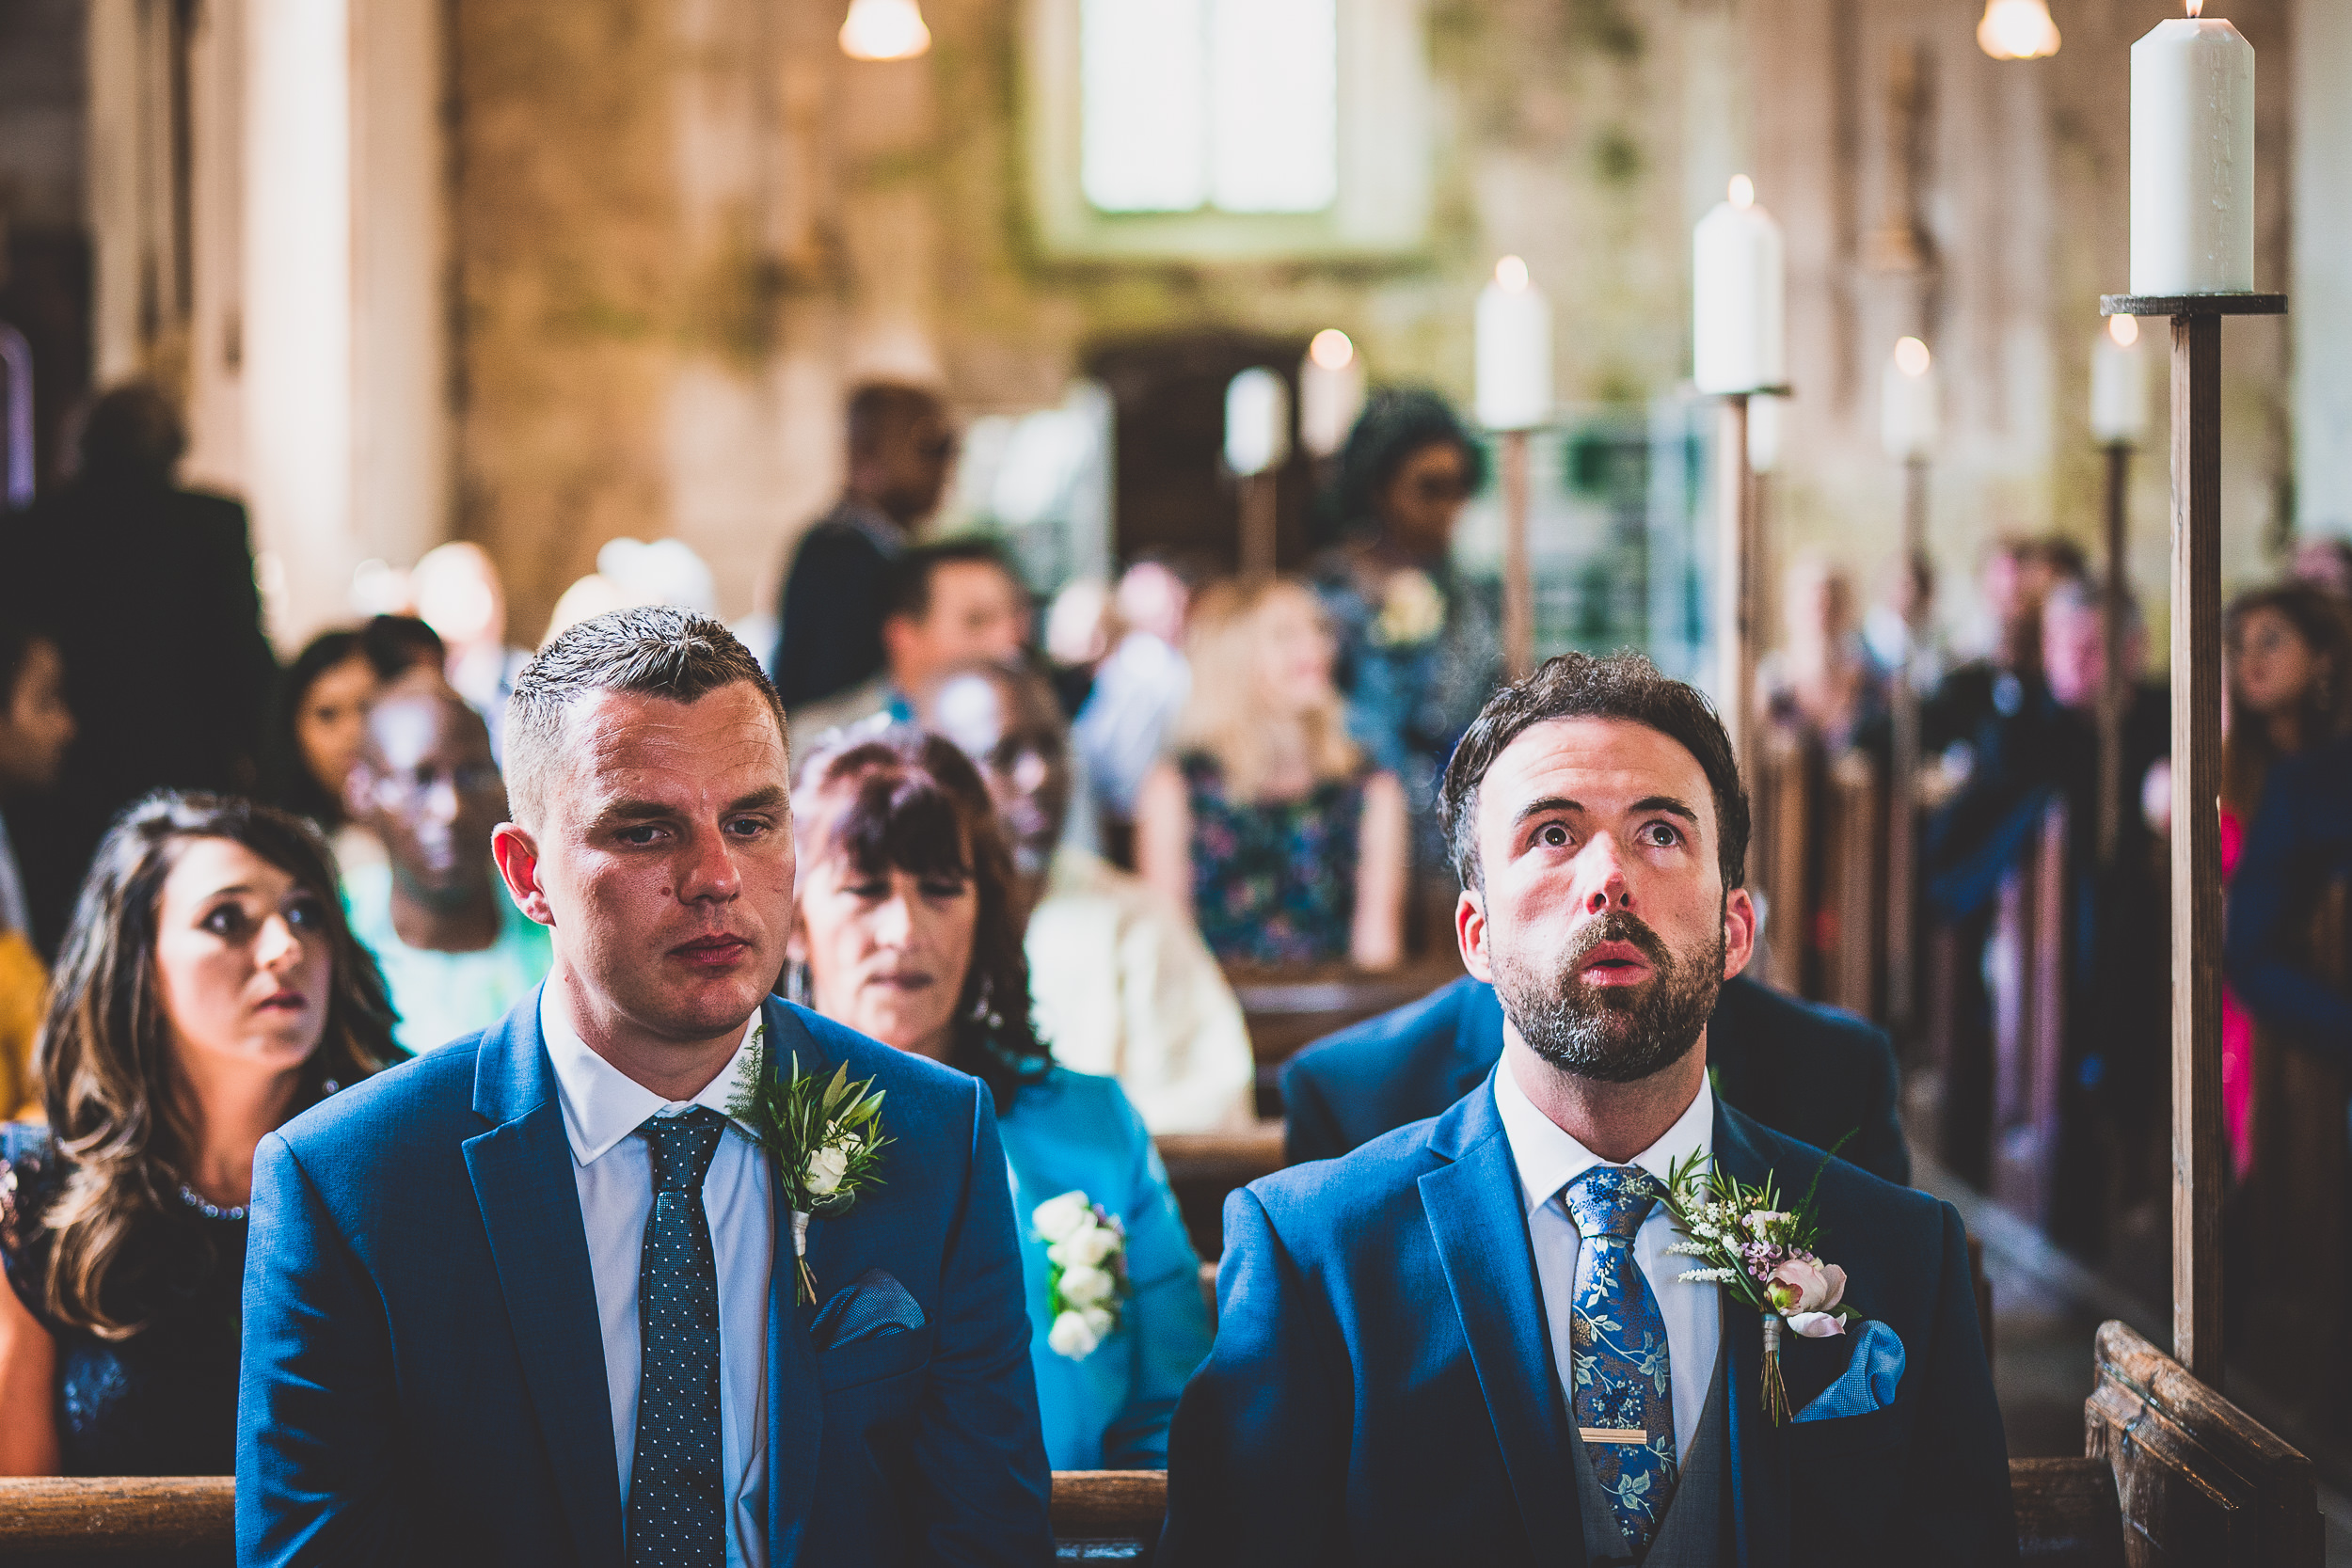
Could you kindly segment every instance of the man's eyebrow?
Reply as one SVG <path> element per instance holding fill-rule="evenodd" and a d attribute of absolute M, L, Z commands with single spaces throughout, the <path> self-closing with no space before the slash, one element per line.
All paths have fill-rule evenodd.
<path fill-rule="evenodd" d="M 669 818 L 678 815 L 675 807 L 667 803 L 647 800 L 624 798 L 610 801 L 597 811 L 595 820 L 598 824 L 619 821 L 638 821 Z"/>
<path fill-rule="evenodd" d="M 1662 812 L 1681 817 L 1694 827 L 1699 825 L 1698 815 L 1692 806 L 1677 798 L 1660 795 L 1645 798 L 1633 803 L 1629 813 Z"/>
<path fill-rule="evenodd" d="M 772 810 L 787 804 L 789 798 L 788 793 L 783 786 L 771 784 L 731 801 L 725 809 L 727 814 L 754 811 Z"/>
<path fill-rule="evenodd" d="M 1585 809 L 1581 801 L 1559 796 L 1548 796 L 1534 800 L 1522 806 L 1515 813 L 1512 820 L 1515 826 L 1536 816 L 1557 812 L 1581 813 Z"/>

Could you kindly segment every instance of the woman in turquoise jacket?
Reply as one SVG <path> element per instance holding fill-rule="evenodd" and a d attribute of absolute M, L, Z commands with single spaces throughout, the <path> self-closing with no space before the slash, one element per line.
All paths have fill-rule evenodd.
<path fill-rule="evenodd" d="M 791 988 L 816 1011 L 891 1045 L 934 1057 L 987 1081 L 995 1100 L 1023 1244 L 1023 1276 L 1046 1449 L 1055 1469 L 1164 1468 L 1168 1429 L 1183 1386 L 1206 1354 L 1213 1337 L 1195 1255 L 1149 1134 L 1116 1081 L 1057 1067 L 1031 1026 L 1022 933 L 1011 913 L 1011 863 L 985 785 L 960 749 L 902 726 L 819 752 L 804 764 L 792 805 L 799 857 Z"/>

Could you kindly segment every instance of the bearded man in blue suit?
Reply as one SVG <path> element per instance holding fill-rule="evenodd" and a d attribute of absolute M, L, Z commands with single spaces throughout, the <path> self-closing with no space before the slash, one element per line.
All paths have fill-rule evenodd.
<path fill-rule="evenodd" d="M 1228 1199 L 1216 1348 L 1184 1394 L 1172 1430 L 1165 1565 L 1645 1564 L 1987 1564 L 2018 1557 L 2002 1427 L 1973 1303 L 1963 1230 L 1952 1209 L 1769 1130 L 1713 1098 L 1705 1072 L 1704 1032 L 1719 989 L 1750 957 L 1755 915 L 1741 883 L 1749 816 L 1727 739 L 1703 697 L 1630 655 L 1562 657 L 1491 699 L 1448 766 L 1440 810 L 1463 885 L 1456 931 L 1468 969 L 1502 997 L 1506 1046 L 1493 1074 L 1444 1115 L 1398 1129 L 1344 1156 L 1267 1177 Z M 1820 1259 L 1845 1271 L 1844 1302 L 1870 1323 L 1836 1338 L 1784 1337 L 1781 1361 L 1793 1421 L 1776 1422 L 1762 1404 L 1763 1323 L 1716 1285 L 1692 1280 L 1659 1196 L 1670 1165 L 1695 1158 L 1796 1197 L 1815 1180 Z"/>
<path fill-rule="evenodd" d="M 794 873 L 783 707 L 755 659 L 720 625 L 679 610 L 651 608 L 599 616 L 564 632 L 522 673 L 510 704 L 505 749 L 514 816 L 493 842 L 506 887 L 526 914 L 551 928 L 555 959 L 545 988 L 498 1024 L 339 1094 L 262 1141 L 254 1170 L 239 1419 L 236 1532 L 241 1564 L 557 1563 L 615 1568 L 1040 1562 L 1051 1558 L 1047 1486 L 1013 1214 L 989 1096 L 976 1080 L 863 1037 L 769 996 L 792 925 Z M 868 1080 L 883 1093 L 880 1181 L 805 1230 L 818 1301 L 798 1299 L 792 1194 L 730 1112 L 762 1057 L 771 1070 Z"/>

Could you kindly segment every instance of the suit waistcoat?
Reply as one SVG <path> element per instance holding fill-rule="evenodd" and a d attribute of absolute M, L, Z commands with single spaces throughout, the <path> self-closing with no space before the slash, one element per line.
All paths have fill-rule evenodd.
<path fill-rule="evenodd" d="M 1718 1568 L 1733 1532 L 1726 1528 L 1728 1447 L 1727 1345 L 1720 1347 L 1700 1419 L 1662 1519 L 1646 1553 L 1638 1560 L 1642 1568 Z M 1584 1539 L 1583 1562 L 1590 1568 L 1625 1568 L 1636 1561 L 1608 1493 L 1601 1487 L 1582 1440 L 1572 1423 L 1568 1429 Z"/>

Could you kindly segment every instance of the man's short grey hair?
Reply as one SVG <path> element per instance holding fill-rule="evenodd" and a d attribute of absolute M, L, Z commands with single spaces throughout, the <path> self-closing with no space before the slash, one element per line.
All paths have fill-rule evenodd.
<path fill-rule="evenodd" d="M 715 690 L 739 683 L 751 685 L 774 713 L 781 739 L 786 722 L 782 701 L 757 660 L 721 623 L 672 605 L 620 610 L 591 617 L 565 629 L 529 662 L 516 679 L 503 720 L 503 750 L 511 809 L 526 828 L 540 824 L 570 707 L 580 699 L 598 691 L 620 691 L 691 704 Z"/>

